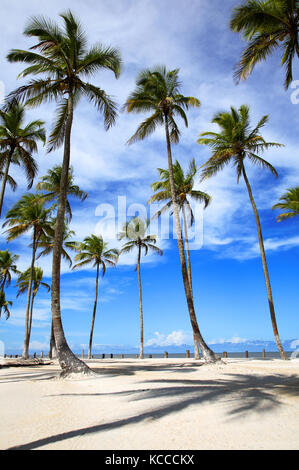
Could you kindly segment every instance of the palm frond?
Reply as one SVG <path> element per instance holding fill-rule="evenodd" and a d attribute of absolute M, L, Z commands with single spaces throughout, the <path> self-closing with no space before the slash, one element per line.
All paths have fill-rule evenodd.
<path fill-rule="evenodd" d="M 89 83 L 81 82 L 81 91 L 87 98 L 97 109 L 99 111 L 103 114 L 104 118 L 104 126 L 107 131 L 111 126 L 115 124 L 115 122 L 117 115 L 117 106 L 116 104 L 109 95 L 107 95 L 105 91 Z"/>
<path fill-rule="evenodd" d="M 58 148 L 63 144 L 65 135 L 66 122 L 68 113 L 68 100 L 65 98 L 58 104 L 56 112 L 55 124 L 53 128 L 49 137 L 48 148 L 49 153 Z"/>
<path fill-rule="evenodd" d="M 160 256 L 163 256 L 163 250 L 160 249 L 160 248 L 153 244 L 149 243 L 147 245 L 148 249 L 157 254 Z"/>
<path fill-rule="evenodd" d="M 143 140 L 150 135 L 156 130 L 157 126 L 163 124 L 163 118 L 161 113 L 159 109 L 151 116 L 145 120 L 141 123 L 136 131 L 133 136 L 129 139 L 127 143 L 130 144 L 134 143 L 138 141 Z"/>
<path fill-rule="evenodd" d="M 250 152 L 248 155 L 249 160 L 254 164 L 261 167 L 262 168 L 270 170 L 275 177 L 278 177 L 278 174 L 275 168 L 267 161 L 257 155 L 254 154 Z"/>
<path fill-rule="evenodd" d="M 92 75 L 98 71 L 104 69 L 110 69 L 114 73 L 116 78 L 118 78 L 120 74 L 121 70 L 121 55 L 119 50 L 115 48 L 111 47 L 105 47 L 101 44 L 96 44 L 91 48 L 79 62 L 77 68 L 77 73 L 82 73 L 88 76 Z"/>

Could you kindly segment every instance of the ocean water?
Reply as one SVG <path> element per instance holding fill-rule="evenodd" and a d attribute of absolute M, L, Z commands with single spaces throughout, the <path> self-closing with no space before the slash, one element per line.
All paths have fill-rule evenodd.
<path fill-rule="evenodd" d="M 110 354 L 104 353 L 106 354 L 94 354 L 92 357 L 95 359 L 121 359 L 123 355 L 119 354 Z M 228 352 L 227 355 L 228 358 L 245 358 L 245 352 Z M 164 358 L 164 354 L 152 353 L 146 353 L 143 358 L 149 358 L 150 356 L 154 359 Z M 277 358 L 277 359 L 281 358 L 279 352 L 266 352 L 266 358 L 271 359 Z M 186 358 L 186 353 L 169 353 L 168 356 L 170 358 Z M 249 358 L 262 358 L 262 352 L 249 352 L 248 354 Z M 124 358 L 129 358 L 133 359 L 139 356 L 135 354 L 124 354 Z M 217 356 L 223 357 L 223 353 L 216 353 Z M 286 352 L 290 358 L 292 352 Z M 195 356 L 191 353 L 190 356 L 192 358 Z M 82 357 L 79 354 L 78 357 Z"/>
<path fill-rule="evenodd" d="M 122 359 L 122 354 L 116 353 L 103 353 L 99 354 L 93 354 L 93 359 Z M 146 352 L 144 356 L 145 359 L 151 358 L 155 359 L 159 359 L 164 358 L 164 353 L 150 353 Z M 240 352 L 227 352 L 227 358 L 245 358 L 245 352 L 244 351 Z M 266 359 L 279 359 L 280 355 L 278 351 L 266 351 Z M 250 352 L 249 350 L 248 355 L 249 359 L 259 359 L 263 358 L 262 352 Z M 186 353 L 169 353 L 168 356 L 170 358 L 186 358 Z M 123 358 L 131 359 L 138 358 L 138 354 L 124 353 Z M 222 358 L 224 353 L 215 352 L 216 355 Z M 7 353 L 7 357 L 15 357 L 16 354 Z M 290 358 L 293 352 L 294 351 L 286 351 L 287 354 Z M 194 354 L 190 353 L 190 359 L 194 358 Z M 36 357 L 40 358 L 40 352 L 37 352 Z M 81 354 L 76 353 L 77 357 L 82 358 Z M 44 353 L 44 358 L 48 357 L 48 353 Z M 85 352 L 84 358 L 87 359 L 87 355 Z M 30 354 L 30 358 L 33 358 L 33 354 Z M 18 357 L 22 356 L 19 352 Z"/>

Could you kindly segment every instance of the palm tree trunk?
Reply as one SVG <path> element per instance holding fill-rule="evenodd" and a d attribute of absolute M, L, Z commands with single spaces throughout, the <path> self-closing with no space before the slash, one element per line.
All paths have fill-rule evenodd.
<path fill-rule="evenodd" d="M 53 359 L 57 357 L 57 353 L 56 348 L 54 335 L 53 322 L 52 320 L 51 325 L 51 331 L 50 344 L 49 355 L 49 359 Z"/>
<path fill-rule="evenodd" d="M 266 285 L 269 306 L 272 325 L 273 330 L 276 343 L 282 359 L 288 360 L 288 357 L 284 350 L 279 336 L 276 318 L 273 299 L 271 286 L 268 269 L 264 245 L 261 225 L 259 216 L 258 212 L 253 196 L 250 184 L 245 171 L 245 169 L 243 166 L 243 175 L 247 188 L 249 196 L 251 202 L 255 217 L 257 228 L 259 244 L 261 255 L 264 274 Z"/>
<path fill-rule="evenodd" d="M 168 158 L 169 176 L 172 199 L 173 209 L 177 239 L 178 248 L 181 266 L 183 280 L 185 292 L 193 333 L 196 337 L 201 349 L 202 354 L 206 362 L 215 363 L 217 359 L 213 351 L 208 346 L 204 340 L 200 332 L 197 321 L 193 301 L 192 294 L 189 282 L 187 269 L 180 221 L 179 210 L 176 200 L 176 196 L 173 169 L 172 157 L 167 114 L 165 116 L 165 126 L 167 149 Z"/>
<path fill-rule="evenodd" d="M 1 284 L 0 291 L 2 294 L 4 291 L 4 289 L 7 277 L 7 275 L 6 273 Z M 0 317 L 1 319 L 2 310 L 2 306 L 0 306 Z"/>
<path fill-rule="evenodd" d="M 57 214 L 53 252 L 52 275 L 52 316 L 55 341 L 59 363 L 62 369 L 61 375 L 65 376 L 72 373 L 89 373 L 90 371 L 87 365 L 73 354 L 68 345 L 65 337 L 61 318 L 60 299 L 60 282 L 61 260 L 61 255 L 63 240 L 63 233 L 65 221 L 65 212 L 67 192 L 68 179 L 70 160 L 70 152 L 71 134 L 73 119 L 73 98 L 71 92 L 68 99 L 68 109 L 65 132 L 64 151 L 59 200 Z"/>
<path fill-rule="evenodd" d="M 33 232 L 32 259 L 30 273 L 30 277 L 28 285 L 28 289 L 26 309 L 25 326 L 24 348 L 23 351 L 22 355 L 23 359 L 28 359 L 29 355 L 30 328 L 29 321 L 30 323 L 30 317 L 31 297 L 33 280 L 34 270 L 36 251 L 36 229 L 34 226 Z"/>
<path fill-rule="evenodd" d="M 192 299 L 193 301 L 193 289 L 192 282 L 191 267 L 191 263 L 189 245 L 188 231 L 187 224 L 185 209 L 185 205 L 183 204 L 182 208 L 183 216 L 184 231 L 185 241 L 185 246 L 187 261 L 187 269 L 190 288 L 191 292 Z M 199 361 L 200 357 L 199 344 L 197 336 L 193 333 L 194 339 L 194 358 Z"/>
<path fill-rule="evenodd" d="M 184 227 L 185 245 L 187 261 L 187 268 L 188 276 L 192 297 L 193 299 L 192 275 L 191 277 L 191 265 L 190 254 L 189 245 L 188 232 L 186 216 L 185 209 L 184 205 L 182 206 L 183 220 Z"/>
<path fill-rule="evenodd" d="M 137 269 L 138 273 L 138 277 L 139 295 L 139 299 L 140 319 L 140 352 L 139 357 L 140 359 L 144 359 L 144 337 L 143 316 L 143 312 L 142 295 L 141 274 L 140 270 L 141 256 L 141 247 L 139 246 Z"/>
<path fill-rule="evenodd" d="M 0 290 L 1 292 L 1 294 L 4 290 L 5 285 L 7 277 L 7 275 L 6 273 L 1 284 Z"/>
<path fill-rule="evenodd" d="M 97 265 L 96 284 L 95 299 L 93 312 L 91 329 L 90 334 L 89 346 L 88 355 L 88 359 L 91 359 L 92 357 L 92 346 L 94 327 L 96 314 L 97 304 L 98 294 L 98 290 L 99 270 L 99 262 Z"/>
<path fill-rule="evenodd" d="M 5 167 L 2 183 L 0 197 L 0 216 L 1 218 L 4 197 L 6 186 L 9 170 L 10 165 L 12 156 L 14 152 L 14 147 L 12 147 L 9 153 L 7 161 Z"/>
<path fill-rule="evenodd" d="M 29 327 L 28 340 L 28 344 L 30 344 L 31 331 L 32 323 L 33 314 L 33 310 L 34 300 L 36 295 L 33 291 L 32 297 L 30 310 L 29 321 Z"/>

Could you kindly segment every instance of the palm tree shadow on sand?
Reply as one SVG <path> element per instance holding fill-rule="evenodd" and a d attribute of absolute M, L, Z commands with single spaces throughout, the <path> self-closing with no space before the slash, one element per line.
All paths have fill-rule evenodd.
<path fill-rule="evenodd" d="M 283 397 L 299 397 L 299 379 L 297 375 L 274 375 L 258 376 L 243 374 L 231 374 L 224 378 L 212 380 L 174 379 L 159 379 L 139 382 L 144 385 L 149 384 L 162 384 L 156 388 L 140 389 L 109 393 L 62 394 L 66 397 L 73 396 L 87 397 L 109 395 L 118 395 L 127 396 L 129 401 L 151 400 L 156 399 L 160 402 L 163 398 L 167 398 L 167 405 L 154 407 L 152 401 L 149 410 L 139 414 L 107 423 L 82 428 L 50 436 L 12 448 L 17 450 L 34 449 L 80 436 L 108 431 L 147 420 L 158 420 L 166 416 L 183 410 L 191 406 L 221 401 L 226 407 L 226 412 L 228 419 L 233 419 L 238 416 L 252 413 L 265 414 L 281 406 Z"/>
<path fill-rule="evenodd" d="M 133 364 L 124 360 L 122 362 L 123 366 L 117 366 L 111 361 L 105 359 L 104 362 L 105 367 L 99 367 L 99 363 L 92 360 L 87 360 L 85 361 L 91 368 L 94 374 L 94 378 L 97 379 L 103 376 L 107 376 L 114 377 L 122 375 L 129 376 L 141 371 L 157 371 L 157 365 L 146 364 L 142 362 L 139 364 Z M 30 380 L 34 381 L 58 379 L 60 375 L 60 369 L 50 370 L 48 372 L 44 372 L 44 366 L 35 366 L 33 371 L 31 367 L 29 371 L 12 372 L 10 371 L 5 375 L 0 376 L 0 383 L 20 382 Z M 204 364 L 200 363 L 172 363 L 163 365 L 159 364 L 159 370 L 175 372 L 196 372 L 198 368 Z M 9 371 L 9 367 L 3 366 L 3 368 L 7 368 Z M 92 377 L 88 377 L 89 380 L 92 380 Z M 94 369 L 92 365 L 96 366 Z M 20 365 L 21 368 L 24 365 Z"/>

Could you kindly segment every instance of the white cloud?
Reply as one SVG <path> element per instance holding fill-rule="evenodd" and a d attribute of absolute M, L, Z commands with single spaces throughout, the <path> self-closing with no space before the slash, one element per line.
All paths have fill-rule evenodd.
<path fill-rule="evenodd" d="M 49 349 L 49 342 L 42 342 L 34 340 L 30 342 L 30 350 L 46 351 Z"/>
<path fill-rule="evenodd" d="M 237 344 L 246 343 L 248 340 L 245 338 L 241 338 L 237 335 L 236 335 L 229 339 L 225 339 L 221 338 L 222 339 L 214 339 L 208 342 L 208 344 L 212 345 L 219 344 L 223 344 L 228 343 Z"/>
<path fill-rule="evenodd" d="M 37 299 L 36 305 L 33 310 L 33 316 L 32 327 L 35 329 L 41 329 L 48 328 L 50 325 L 51 312 L 50 309 L 50 298 L 47 300 L 43 300 Z M 11 315 L 9 319 L 9 325 L 22 327 L 25 326 L 26 302 L 25 304 L 25 300 L 22 308 L 18 307 L 11 307 Z M 45 308 L 41 307 L 40 309 L 39 305 L 45 304 Z"/>
<path fill-rule="evenodd" d="M 290 345 L 291 349 L 297 349 L 299 346 L 299 340 L 294 340 Z"/>
<path fill-rule="evenodd" d="M 258 242 L 252 237 L 239 237 L 234 240 L 234 243 L 230 243 L 225 250 L 217 254 L 218 257 L 235 259 L 241 261 L 256 258 L 260 256 L 260 250 Z M 299 246 L 299 236 L 293 237 L 269 238 L 264 240 L 265 249 L 267 253 L 269 253 L 277 251 L 288 250 Z"/>
<path fill-rule="evenodd" d="M 192 342 L 192 338 L 190 334 L 187 334 L 182 331 L 173 331 L 173 332 L 167 335 L 156 332 L 154 333 L 154 337 L 150 339 L 146 342 L 145 346 L 180 346 Z"/>
<path fill-rule="evenodd" d="M 3 102 L 5 97 L 5 87 L 4 82 L 0 80 L 0 106 Z"/>

